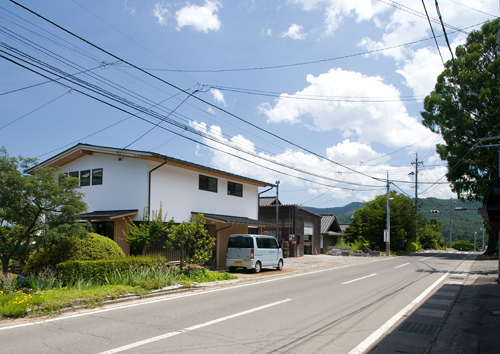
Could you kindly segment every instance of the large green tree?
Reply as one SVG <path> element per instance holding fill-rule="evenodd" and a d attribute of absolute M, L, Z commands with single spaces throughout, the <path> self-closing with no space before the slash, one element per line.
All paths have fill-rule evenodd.
<path fill-rule="evenodd" d="M 71 177 L 66 177 L 62 174 L 56 176 L 53 169 L 30 170 L 30 174 L 25 171 L 36 164 L 36 159 L 10 157 L 5 148 L 1 147 L 0 152 L 0 256 L 3 272 L 7 271 L 10 259 L 15 256 L 25 259 L 30 250 L 39 246 L 47 239 L 58 237 L 62 234 L 85 234 L 86 230 L 83 225 L 79 224 L 75 216 L 87 210 L 86 204 L 82 199 L 83 194 L 79 190 L 79 180 Z"/>
<path fill-rule="evenodd" d="M 346 228 L 347 240 L 350 243 L 367 243 L 371 249 L 384 251 L 385 247 L 383 237 L 387 219 L 386 194 L 377 196 L 373 201 L 365 203 L 363 207 L 355 211 L 350 226 Z M 390 197 L 394 199 L 390 201 L 390 219 L 391 249 L 395 251 L 405 250 L 407 242 L 416 242 L 417 238 L 416 234 L 417 224 L 413 200 L 410 198 L 391 190 Z"/>
<path fill-rule="evenodd" d="M 491 183 L 499 177 L 499 148 L 483 148 L 479 146 L 494 143 L 500 143 L 500 139 L 489 141 L 480 141 L 481 138 L 500 136 L 500 18 L 482 25 L 481 30 L 471 32 L 467 38 L 466 43 L 456 48 L 454 61 L 449 60 L 444 71 L 438 76 L 434 91 L 424 99 L 423 124 L 442 136 L 446 144 L 437 144 L 437 151 L 442 160 L 447 161 L 448 169 L 446 176 L 457 196 L 462 199 L 481 201 Z M 490 234 L 490 249 L 495 247 L 498 237 Z"/>

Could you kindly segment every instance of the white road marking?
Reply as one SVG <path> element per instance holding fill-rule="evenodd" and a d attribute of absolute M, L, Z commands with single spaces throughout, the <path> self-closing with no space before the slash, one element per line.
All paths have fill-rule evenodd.
<path fill-rule="evenodd" d="M 106 308 L 101 308 L 94 310 L 89 310 L 81 313 L 34 322 L 30 322 L 11 326 L 0 327 L 0 331 L 5 330 L 36 325 L 40 325 L 45 323 L 86 316 L 111 311 L 150 304 L 159 302 L 168 301 L 180 298 L 196 296 L 220 291 L 224 291 L 249 286 L 255 286 L 264 283 L 297 277 L 305 276 L 311 274 L 315 274 L 350 267 L 381 261 L 389 260 L 391 258 L 388 257 L 384 259 L 379 259 L 365 263 L 351 264 L 333 268 L 322 269 L 314 271 L 307 272 L 288 275 L 265 280 L 226 287 L 216 289 L 200 291 L 198 292 L 184 293 L 176 295 L 167 294 L 163 297 L 152 300 L 144 301 L 138 301 L 131 304 L 122 305 Z"/>
<path fill-rule="evenodd" d="M 406 263 L 395 267 L 395 269 L 405 266 L 410 264 L 411 263 Z"/>
<path fill-rule="evenodd" d="M 112 354 L 135 348 L 144 345 L 174 336 L 192 331 L 231 319 L 274 306 L 287 302 L 291 301 L 291 299 L 286 299 L 281 301 L 280 301 L 248 310 L 231 315 L 227 316 L 190 327 L 177 331 L 171 332 L 161 335 L 144 340 L 140 341 L 116 348 L 106 351 L 99 353 L 102 354 Z"/>
<path fill-rule="evenodd" d="M 378 273 L 373 273 L 373 274 L 362 277 L 349 281 L 342 283 L 343 285 L 358 281 L 359 280 L 360 280 L 370 277 L 374 276 Z"/>
<path fill-rule="evenodd" d="M 351 351 L 347 354 L 361 354 L 384 334 L 405 315 L 414 307 L 420 302 L 437 286 L 447 277 L 450 272 L 448 272 L 443 275 L 416 298 L 409 304 L 401 310 L 391 318 L 378 329 L 369 336 Z"/>
<path fill-rule="evenodd" d="M 439 256 L 441 255 L 439 253 L 438 255 L 433 255 L 435 256 L 426 257 L 418 260 L 421 261 L 425 260 Z"/>

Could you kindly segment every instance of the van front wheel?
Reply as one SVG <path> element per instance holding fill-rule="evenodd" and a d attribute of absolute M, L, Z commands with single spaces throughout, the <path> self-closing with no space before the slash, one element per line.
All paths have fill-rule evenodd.
<path fill-rule="evenodd" d="M 283 260 L 280 259 L 276 268 L 276 269 L 281 271 L 283 268 Z"/>
<path fill-rule="evenodd" d="M 254 270 L 255 273 L 259 273 L 261 270 L 261 264 L 258 260 L 258 262 L 256 262 Z"/>

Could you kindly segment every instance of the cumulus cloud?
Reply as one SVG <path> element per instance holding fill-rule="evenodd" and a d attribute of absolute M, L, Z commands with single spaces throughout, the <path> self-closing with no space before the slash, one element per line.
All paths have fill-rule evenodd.
<path fill-rule="evenodd" d="M 377 195 L 383 194 L 385 190 L 385 179 L 388 170 L 391 179 L 407 182 L 398 184 L 407 194 L 412 194 L 413 179 L 408 174 L 412 166 L 395 166 L 387 163 L 388 158 L 374 170 L 373 166 L 360 164 L 361 160 L 383 156 L 367 145 L 347 140 L 326 149 L 326 157 L 332 160 L 348 166 L 352 169 L 382 179 L 378 182 L 371 178 L 341 167 L 328 161 L 306 152 L 288 149 L 279 154 L 273 155 L 268 153 L 258 152 L 254 143 L 240 134 L 229 138 L 224 137 L 220 127 L 213 125 L 209 127 L 204 122 L 191 121 L 191 125 L 205 136 L 202 141 L 207 145 L 217 148 L 217 150 L 206 150 L 211 157 L 211 163 L 215 168 L 256 179 L 269 182 L 280 179 L 282 186 L 305 188 L 312 198 L 321 194 L 327 194 L 339 202 L 358 200 L 367 201 L 371 200 Z M 446 173 L 446 167 L 442 166 L 428 169 L 419 178 L 420 182 L 434 181 Z M 433 187 L 432 194 L 449 198 L 450 192 L 448 185 L 438 185 Z M 272 163 L 277 162 L 292 167 L 290 169 Z M 308 175 L 293 169 L 311 172 L 315 175 Z M 228 155 L 224 152 L 241 157 L 242 159 Z M 306 202 L 296 200 L 292 203 L 299 203 Z M 283 175 L 275 171 L 283 171 Z M 326 176 L 326 179 L 319 176 Z"/>
<path fill-rule="evenodd" d="M 298 40 L 305 39 L 307 35 L 307 34 L 301 32 L 303 28 L 303 26 L 295 24 L 292 24 L 286 32 L 281 33 L 280 37 L 285 38 L 283 37 L 288 37 L 294 40 Z"/>
<path fill-rule="evenodd" d="M 220 29 L 221 23 L 216 13 L 221 5 L 218 1 L 205 0 L 205 6 L 191 5 L 187 5 L 176 12 L 177 26 L 177 30 L 179 30 L 185 26 L 192 26 L 195 30 L 200 32 L 217 31 Z"/>
<path fill-rule="evenodd" d="M 262 104 L 259 108 L 262 114 L 267 115 L 269 123 L 278 123 L 305 124 L 318 131 L 327 131 L 340 130 L 344 137 L 355 136 L 362 143 L 378 142 L 390 147 L 401 147 L 423 139 L 432 134 L 429 130 L 419 123 L 417 119 L 409 115 L 403 103 L 399 99 L 400 93 L 394 86 L 384 83 L 382 78 L 377 76 L 366 76 L 357 72 L 345 71 L 341 69 L 333 69 L 316 77 L 312 75 L 307 75 L 308 86 L 301 91 L 294 93 L 298 96 L 305 96 L 311 99 L 290 99 L 288 94 L 282 94 L 275 102 L 274 106 L 269 103 Z M 420 143 L 421 147 L 428 147 L 428 140 Z M 313 100 L 319 98 L 324 100 Z"/>
<path fill-rule="evenodd" d="M 155 3 L 155 7 L 153 11 L 153 15 L 157 18 L 158 22 L 163 26 L 167 25 L 167 17 L 169 12 L 165 5 L 161 3 Z"/>
<path fill-rule="evenodd" d="M 213 96 L 213 97 L 218 103 L 222 103 L 225 107 L 226 105 L 226 104 L 223 93 L 219 90 L 211 87 L 210 92 Z"/>
<path fill-rule="evenodd" d="M 363 161 L 371 160 L 377 158 L 380 163 L 385 162 L 389 160 L 389 156 L 385 156 L 382 154 L 374 151 L 371 146 L 357 142 L 351 142 L 348 138 L 342 142 L 334 146 L 330 147 L 326 149 L 326 156 L 332 160 L 343 164 L 360 163 Z"/>

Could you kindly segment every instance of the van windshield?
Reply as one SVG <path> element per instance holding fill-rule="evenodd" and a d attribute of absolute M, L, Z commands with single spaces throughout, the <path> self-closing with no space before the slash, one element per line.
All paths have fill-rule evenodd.
<path fill-rule="evenodd" d="M 250 237 L 230 237 L 228 244 L 228 248 L 253 248 L 253 239 Z"/>

